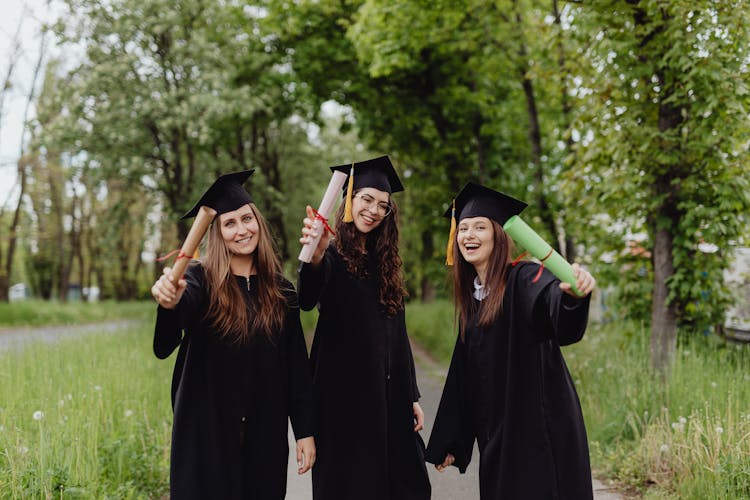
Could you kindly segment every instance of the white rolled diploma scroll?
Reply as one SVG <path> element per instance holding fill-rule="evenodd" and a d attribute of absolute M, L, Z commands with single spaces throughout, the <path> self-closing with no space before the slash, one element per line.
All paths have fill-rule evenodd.
<path fill-rule="evenodd" d="M 349 174 L 338 171 L 334 171 L 328 186 L 319 207 L 318 212 L 321 216 L 327 219 L 335 203 L 337 196 L 340 196 L 343 186 Z M 316 236 L 308 243 L 304 244 L 298 258 L 302 262 L 309 263 L 318 244 L 323 233 L 322 228 L 323 225 L 321 219 L 315 218 L 313 221 L 313 229 Z"/>

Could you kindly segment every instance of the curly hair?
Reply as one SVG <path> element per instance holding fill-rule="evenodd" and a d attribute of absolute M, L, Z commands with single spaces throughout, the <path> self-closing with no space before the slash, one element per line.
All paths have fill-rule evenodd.
<path fill-rule="evenodd" d="M 387 315 L 392 316 L 404 309 L 404 300 L 407 294 L 402 273 L 402 260 L 399 254 L 398 205 L 391 199 L 392 212 L 375 228 L 370 232 L 366 234 L 360 232 L 353 223 L 343 223 L 344 204 L 342 203 L 336 214 L 336 230 L 335 247 L 345 263 L 348 272 L 357 278 L 364 279 L 370 278 L 373 270 L 377 270 L 379 301 Z M 367 258 L 372 255 L 372 259 Z"/>

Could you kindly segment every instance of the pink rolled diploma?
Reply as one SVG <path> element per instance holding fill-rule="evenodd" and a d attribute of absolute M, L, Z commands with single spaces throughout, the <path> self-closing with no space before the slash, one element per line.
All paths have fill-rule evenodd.
<path fill-rule="evenodd" d="M 328 186 L 318 209 L 318 213 L 327 219 L 330 212 L 335 204 L 336 198 L 341 192 L 348 175 L 342 172 L 334 171 Z M 322 221 L 316 218 L 313 222 L 313 229 L 318 236 L 308 243 L 304 244 L 299 255 L 298 260 L 305 263 L 309 263 L 323 233 L 322 228 Z"/>

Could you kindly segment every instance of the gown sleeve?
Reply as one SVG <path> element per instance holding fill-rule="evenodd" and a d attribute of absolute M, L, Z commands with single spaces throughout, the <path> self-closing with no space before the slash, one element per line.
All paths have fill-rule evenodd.
<path fill-rule="evenodd" d="M 288 305 L 284 326 L 286 366 L 288 371 L 288 401 L 289 415 L 295 436 L 297 440 L 313 435 L 312 426 L 312 386 L 308 364 L 307 350 L 300 320 L 299 305 L 296 293 L 292 293 L 287 299 Z"/>
<path fill-rule="evenodd" d="M 420 392 L 418 388 L 415 366 L 413 355 L 410 342 L 407 344 L 409 351 L 408 355 L 409 355 L 410 366 L 411 376 L 411 384 L 412 402 L 418 402 L 421 396 Z"/>
<path fill-rule="evenodd" d="M 562 346 L 573 344 L 582 339 L 587 325 L 591 295 L 581 298 L 574 298 L 559 289 L 559 280 L 554 280 L 545 289 L 540 296 L 535 307 L 536 312 L 535 317 L 545 319 L 549 327 L 545 329 Z"/>
<path fill-rule="evenodd" d="M 461 473 L 465 472 L 470 462 L 474 443 L 474 435 L 466 411 L 467 406 L 462 396 L 466 392 L 461 389 L 465 382 L 466 373 L 465 366 L 465 347 L 459 335 L 457 340 L 435 421 L 433 426 L 425 456 L 427 462 L 435 464 L 441 464 L 449 452 L 456 457 L 453 465 L 457 467 Z"/>
<path fill-rule="evenodd" d="M 187 283 L 185 291 L 176 307 L 171 310 L 158 306 L 154 335 L 153 349 L 156 356 L 160 359 L 165 359 L 179 346 L 182 340 L 182 330 L 188 325 L 197 323 L 203 310 L 202 304 L 205 300 L 205 292 L 202 267 L 198 265 L 191 265 L 183 276 Z"/>
<path fill-rule="evenodd" d="M 328 247 L 319 266 L 315 267 L 311 264 L 307 263 L 303 263 L 299 268 L 298 289 L 300 306 L 302 310 L 307 311 L 313 309 L 320 300 L 320 298 L 330 278 L 333 257 L 332 253 L 332 246 Z"/>

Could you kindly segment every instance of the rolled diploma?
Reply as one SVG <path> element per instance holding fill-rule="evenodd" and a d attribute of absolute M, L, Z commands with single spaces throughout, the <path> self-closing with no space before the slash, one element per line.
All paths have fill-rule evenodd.
<path fill-rule="evenodd" d="M 191 228 L 181 248 L 180 255 L 186 256 L 177 259 L 172 269 L 172 275 L 175 279 L 175 282 L 181 279 L 190 261 L 207 230 L 217 213 L 216 210 L 204 205 L 199 208 L 199 209 Z"/>
<path fill-rule="evenodd" d="M 318 212 L 320 215 L 327 219 L 329 214 L 335 203 L 337 195 L 340 194 L 344 184 L 348 176 L 346 173 L 335 171 L 332 176 L 328 186 L 319 207 Z M 322 235 L 321 226 L 322 228 L 322 221 L 316 218 L 313 222 L 313 229 L 318 236 L 308 243 L 304 244 L 300 252 L 298 259 L 302 262 L 309 263 Z"/>
<path fill-rule="evenodd" d="M 581 295 L 575 285 L 576 281 L 572 266 L 518 216 L 514 215 L 504 224 L 503 229 L 514 241 L 522 246 L 536 258 L 543 262 L 546 267 L 558 278 L 563 282 L 570 284 L 573 290 L 577 295 Z"/>

